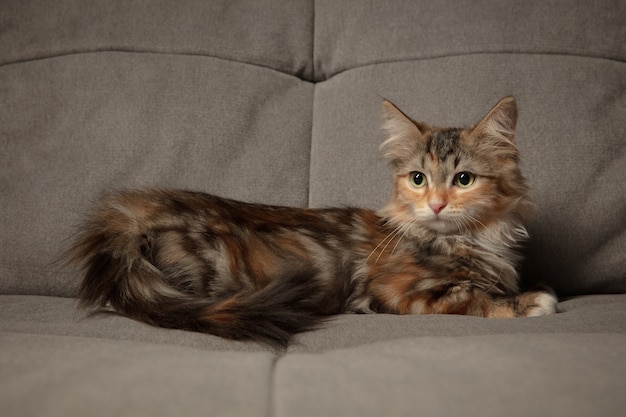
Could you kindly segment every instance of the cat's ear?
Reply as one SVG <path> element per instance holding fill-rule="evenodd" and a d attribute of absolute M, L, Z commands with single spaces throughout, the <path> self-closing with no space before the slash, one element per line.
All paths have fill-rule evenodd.
<path fill-rule="evenodd" d="M 513 97 L 509 96 L 500 100 L 480 122 L 474 127 L 473 132 L 476 136 L 490 138 L 498 140 L 505 139 L 511 143 L 515 143 L 515 132 L 518 115 L 517 104 Z"/>
<path fill-rule="evenodd" d="M 415 122 L 388 100 L 383 100 L 382 106 L 384 119 L 383 128 L 385 130 L 387 139 L 380 146 L 382 157 L 395 164 L 407 159 L 415 153 L 424 137 L 424 133 L 428 126 Z"/>

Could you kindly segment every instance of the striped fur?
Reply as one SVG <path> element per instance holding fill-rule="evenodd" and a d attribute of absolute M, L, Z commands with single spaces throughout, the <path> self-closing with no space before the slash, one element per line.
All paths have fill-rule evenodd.
<path fill-rule="evenodd" d="M 505 97 L 477 125 L 464 129 L 440 129 L 412 121 L 388 101 L 383 102 L 388 136 L 381 150 L 394 169 L 395 185 L 388 204 L 378 212 L 356 208 L 313 209 L 280 207 L 243 203 L 197 192 L 161 189 L 121 191 L 105 197 L 90 216 L 68 254 L 68 262 L 80 265 L 83 271 L 79 294 L 82 306 L 89 308 L 111 307 L 115 312 L 158 326 L 205 332 L 232 339 L 249 339 L 284 347 L 293 334 L 316 328 L 327 316 L 345 312 L 416 314 L 454 313 L 491 317 L 518 317 L 554 313 L 556 299 L 549 291 L 519 292 L 516 265 L 519 259 L 516 249 L 528 236 L 522 222 L 533 208 L 525 181 L 519 169 L 519 154 L 513 140 L 517 113 L 514 99 Z M 414 173 L 420 173 L 426 183 L 416 186 Z M 458 181 L 460 176 L 471 185 L 466 187 Z"/>

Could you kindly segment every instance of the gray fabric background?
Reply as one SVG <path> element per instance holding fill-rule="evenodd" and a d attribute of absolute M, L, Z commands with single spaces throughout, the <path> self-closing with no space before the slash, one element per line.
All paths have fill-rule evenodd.
<path fill-rule="evenodd" d="M 187 0 L 173 3 L 165 0 L 153 0 L 147 3 L 141 0 L 126 1 L 122 0 L 87 2 L 76 0 L 57 1 L 53 7 L 45 0 L 3 0 L 0 21 L 3 42 L 0 46 L 0 63 L 5 64 L 80 53 L 114 51 L 161 54 L 210 56 L 226 60 L 265 67 L 304 78 L 310 77 L 312 67 L 310 58 L 313 45 L 313 2 L 305 0 L 209 1 Z"/>
<path fill-rule="evenodd" d="M 320 0 L 156 1 L 0 0 L 0 408 L 8 415 L 229 415 L 240 416 L 375 415 L 525 415 L 611 416 L 625 414 L 622 382 L 626 377 L 626 91 L 626 4 L 622 1 L 585 2 L 531 1 L 334 1 Z M 201 190 L 247 201 L 313 207 L 351 205 L 378 208 L 387 201 L 390 172 L 378 158 L 382 97 L 390 99 L 416 119 L 440 125 L 467 125 L 476 122 L 504 95 L 516 96 L 520 109 L 517 139 L 539 212 L 529 226 L 531 236 L 522 270 L 524 284 L 547 283 L 560 295 L 559 314 L 539 318 L 496 320 L 457 316 L 341 315 L 322 329 L 300 335 L 285 352 L 190 332 L 158 329 L 117 316 L 86 317 L 75 308 L 76 271 L 59 267 L 57 260 L 88 209 L 102 193 L 124 187 L 167 186 Z"/>

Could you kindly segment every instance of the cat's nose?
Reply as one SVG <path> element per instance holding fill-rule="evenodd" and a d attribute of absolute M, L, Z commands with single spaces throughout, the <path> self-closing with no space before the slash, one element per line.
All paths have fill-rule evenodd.
<path fill-rule="evenodd" d="M 445 208 L 447 204 L 442 202 L 429 202 L 428 204 L 432 211 L 437 215 Z"/>

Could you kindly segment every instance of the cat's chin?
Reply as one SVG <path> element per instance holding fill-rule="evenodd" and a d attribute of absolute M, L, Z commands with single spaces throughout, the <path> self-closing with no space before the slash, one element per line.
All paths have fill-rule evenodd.
<path fill-rule="evenodd" d="M 429 229 L 434 232 L 438 234 L 444 234 L 446 235 L 458 233 L 460 232 L 458 225 L 456 223 L 438 218 L 431 220 L 427 221 L 424 225 Z"/>

